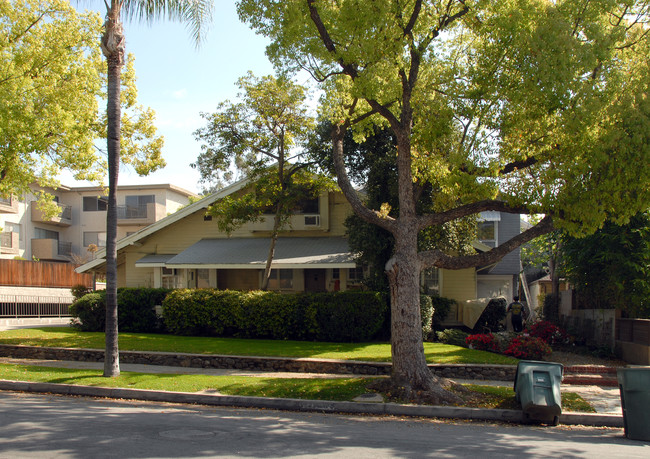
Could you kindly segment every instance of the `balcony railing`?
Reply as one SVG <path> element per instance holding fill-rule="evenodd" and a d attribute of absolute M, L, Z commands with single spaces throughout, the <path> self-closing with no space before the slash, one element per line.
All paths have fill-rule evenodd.
<path fill-rule="evenodd" d="M 72 251 L 72 243 L 68 242 L 61 242 L 55 239 L 39 238 L 35 238 L 31 240 L 32 256 L 41 260 L 51 260 L 68 261 Z"/>
<path fill-rule="evenodd" d="M 147 205 L 133 206 L 117 206 L 117 219 L 132 219 L 147 218 Z"/>
<path fill-rule="evenodd" d="M 17 213 L 18 209 L 17 208 L 17 201 L 11 197 L 9 198 L 0 197 L 0 213 Z"/>
<path fill-rule="evenodd" d="M 0 235 L 0 253 L 7 254 L 12 254 L 17 255 L 19 252 L 19 233 L 13 232 L 2 232 Z"/>
<path fill-rule="evenodd" d="M 10 232 L 3 232 L 1 233 L 0 234 L 0 247 L 7 248 L 12 248 L 13 246 L 13 242 L 12 233 Z"/>
<path fill-rule="evenodd" d="M 59 214 L 51 218 L 44 215 L 42 211 L 40 210 L 36 201 L 32 201 L 31 206 L 32 218 L 32 222 L 39 222 L 51 224 L 59 226 L 70 226 L 72 223 L 72 207 L 68 205 L 57 204 L 59 210 Z"/>
<path fill-rule="evenodd" d="M 60 255 L 69 256 L 72 252 L 72 243 L 68 242 L 59 242 L 58 245 L 58 254 Z"/>

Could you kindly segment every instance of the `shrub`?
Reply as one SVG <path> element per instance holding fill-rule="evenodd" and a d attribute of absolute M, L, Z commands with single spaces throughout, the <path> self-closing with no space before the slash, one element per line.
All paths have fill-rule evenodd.
<path fill-rule="evenodd" d="M 162 320 L 156 316 L 155 309 L 155 305 L 161 305 L 164 299 L 171 290 L 159 288 L 120 288 L 117 293 L 118 311 L 118 322 L 120 330 L 128 332 L 145 333 L 162 331 L 163 327 Z"/>
<path fill-rule="evenodd" d="M 229 336 L 237 329 L 236 324 L 238 317 L 241 321 L 241 315 L 232 305 L 240 304 L 236 299 L 238 292 L 226 290 L 222 291 L 210 289 L 177 289 L 170 293 L 163 302 L 163 314 L 165 326 L 172 333 L 181 335 L 198 336 Z"/>
<path fill-rule="evenodd" d="M 429 295 L 420 295 L 420 306 L 422 326 L 423 339 L 426 340 L 428 339 L 432 332 L 433 326 L 432 322 L 434 314 L 434 309 L 432 299 Z"/>
<path fill-rule="evenodd" d="M 375 337 L 382 327 L 387 305 L 387 298 L 383 293 L 375 292 L 343 291 L 345 292 L 329 293 L 305 294 L 316 313 L 316 323 L 318 330 L 316 339 L 324 341 L 349 342 L 367 341 Z"/>
<path fill-rule="evenodd" d="M 84 331 L 104 331 L 105 327 L 105 290 L 99 292 L 89 293 L 74 302 L 69 308 L 69 313 L 72 318 L 72 325 Z"/>
<path fill-rule="evenodd" d="M 92 289 L 89 288 L 82 284 L 78 284 L 73 286 L 70 290 L 73 297 L 77 300 L 81 298 L 85 295 L 92 292 Z"/>
<path fill-rule="evenodd" d="M 502 354 L 505 349 L 507 349 L 511 342 L 513 338 L 519 335 L 515 332 L 501 331 L 493 334 L 495 340 Z"/>
<path fill-rule="evenodd" d="M 237 336 L 246 337 L 277 339 L 293 339 L 300 340 L 315 339 L 317 331 L 316 314 L 313 303 L 302 295 L 289 295 L 276 292 L 253 291 L 251 292 L 240 292 L 241 298 L 240 319 L 237 324 Z"/>
<path fill-rule="evenodd" d="M 431 297 L 432 301 L 432 307 L 434 308 L 433 323 L 433 328 L 435 331 L 439 331 L 443 330 L 442 322 L 445 320 L 452 306 L 457 304 L 455 300 L 447 298 L 434 296 Z"/>
<path fill-rule="evenodd" d="M 382 325 L 387 305 L 385 295 L 380 293 L 351 291 L 331 293 L 308 293 L 291 295 L 274 292 L 255 291 L 251 292 L 222 291 L 210 289 L 193 290 L 184 289 L 174 291 L 168 295 L 163 304 L 163 312 L 165 323 L 169 331 L 176 334 L 214 336 L 236 336 L 252 338 L 319 340 L 326 341 L 366 341 L 375 337 Z"/>
<path fill-rule="evenodd" d="M 512 340 L 503 353 L 506 355 L 520 359 L 541 360 L 550 355 L 552 351 L 551 347 L 539 338 L 525 335 L 517 335 Z"/>
<path fill-rule="evenodd" d="M 487 351 L 499 353 L 500 349 L 499 344 L 492 333 L 487 334 L 480 334 L 470 335 L 466 337 L 465 341 L 468 347 L 471 349 Z"/>
<path fill-rule="evenodd" d="M 458 329 L 447 329 L 436 333 L 437 338 L 440 343 L 466 347 L 466 339 L 469 334 Z"/>
<path fill-rule="evenodd" d="M 559 318 L 558 303 L 557 295 L 549 293 L 544 296 L 543 311 L 543 318 L 548 321 L 553 322 L 557 322 Z"/>
<path fill-rule="evenodd" d="M 121 288 L 117 290 L 118 313 L 118 322 L 120 331 L 135 332 L 148 332 L 161 331 L 162 323 L 155 313 L 154 306 L 162 303 L 165 296 L 170 292 L 166 289 L 140 288 Z M 84 331 L 105 331 L 105 324 L 106 304 L 105 300 L 106 292 L 102 290 L 84 295 L 70 306 L 69 313 L 74 318 L 73 325 Z"/>
<path fill-rule="evenodd" d="M 502 326 L 502 322 L 506 317 L 507 301 L 503 298 L 492 298 L 489 302 L 476 323 L 474 330 L 477 332 L 483 332 L 487 330 L 494 332 L 498 331 Z"/>
<path fill-rule="evenodd" d="M 564 344 L 569 344 L 572 340 L 571 336 L 563 329 L 548 321 L 539 321 L 532 325 L 528 330 L 529 335 L 539 338 L 551 346 L 554 346 Z"/>

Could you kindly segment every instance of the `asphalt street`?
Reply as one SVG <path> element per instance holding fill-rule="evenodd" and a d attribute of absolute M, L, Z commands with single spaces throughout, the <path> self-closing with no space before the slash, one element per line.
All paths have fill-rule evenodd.
<path fill-rule="evenodd" d="M 555 457 L 650 458 L 650 443 L 627 440 L 621 428 L 602 428 L 571 426 L 549 427 L 477 422 L 465 422 L 407 418 L 283 412 L 269 410 L 235 409 L 156 403 L 118 401 L 91 398 L 0 392 L 0 458 L 138 458 L 243 457 L 267 458 L 292 457 L 416 458 L 433 457 Z"/>

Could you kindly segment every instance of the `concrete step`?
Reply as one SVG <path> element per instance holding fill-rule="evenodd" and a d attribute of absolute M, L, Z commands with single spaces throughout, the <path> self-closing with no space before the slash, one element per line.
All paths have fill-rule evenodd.
<path fill-rule="evenodd" d="M 562 384 L 567 385 L 592 385 L 610 387 L 618 387 L 618 382 L 616 376 L 612 376 L 607 374 L 603 375 L 593 374 L 565 374 L 562 380 Z"/>
<path fill-rule="evenodd" d="M 606 375 L 617 375 L 617 368 L 601 365 L 573 365 L 569 366 L 564 366 L 564 374 L 579 374 L 583 375 L 587 374 Z"/>

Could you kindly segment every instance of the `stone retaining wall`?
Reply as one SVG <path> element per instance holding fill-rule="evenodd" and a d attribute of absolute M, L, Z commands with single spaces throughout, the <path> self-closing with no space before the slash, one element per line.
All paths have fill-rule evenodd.
<path fill-rule="evenodd" d="M 120 362 L 124 363 L 202 368 L 238 369 L 252 371 L 319 373 L 330 374 L 390 375 L 391 364 L 384 362 L 367 362 L 323 359 L 237 356 L 154 352 L 120 351 Z M 104 351 L 92 349 L 50 348 L 12 345 L 0 345 L 0 357 L 31 359 L 102 362 L 104 358 Z M 451 378 L 514 381 L 517 366 L 503 365 L 454 364 L 430 364 L 430 369 L 437 375 Z"/>

